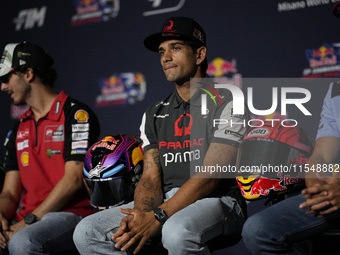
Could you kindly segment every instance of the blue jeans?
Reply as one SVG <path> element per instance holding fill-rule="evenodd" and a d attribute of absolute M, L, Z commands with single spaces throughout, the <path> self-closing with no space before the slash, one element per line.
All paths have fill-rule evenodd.
<path fill-rule="evenodd" d="M 220 198 L 207 198 L 199 200 L 176 213 L 167 220 L 162 228 L 162 244 L 168 251 L 169 255 L 194 254 L 211 254 L 205 243 L 217 236 L 225 234 L 240 234 L 245 219 L 238 203 L 234 198 L 228 196 Z M 83 255 L 104 254 L 126 254 L 114 248 L 114 244 L 111 240 L 112 235 L 116 232 L 119 227 L 121 220 L 125 215 L 119 212 L 119 207 L 98 212 L 83 219 L 76 227 L 73 238 L 78 251 Z M 166 199 L 169 199 L 179 189 L 173 189 L 166 194 Z M 133 202 L 120 207 L 124 208 L 133 208 Z"/>
<path fill-rule="evenodd" d="M 76 250 L 72 238 L 73 232 L 75 227 L 82 218 L 83 217 L 67 212 L 52 212 L 43 216 L 41 220 L 16 232 L 10 240 L 8 248 L 10 255 L 21 255 L 25 254 L 29 255 L 44 254 L 56 254 L 65 251 Z M 6 254 L 3 250 L 0 254 Z"/>
<path fill-rule="evenodd" d="M 315 236 L 335 226 L 336 221 L 339 222 L 340 217 L 340 213 L 332 213 L 326 217 L 318 218 L 313 215 L 307 215 L 305 210 L 299 209 L 299 204 L 305 201 L 305 197 L 302 195 L 296 195 L 267 208 L 248 218 L 243 228 L 242 234 L 243 240 L 248 250 L 253 254 L 259 255 L 276 254 L 285 254 L 289 255 L 298 254 L 305 254 L 305 251 L 298 244 L 298 242 L 306 240 Z"/>

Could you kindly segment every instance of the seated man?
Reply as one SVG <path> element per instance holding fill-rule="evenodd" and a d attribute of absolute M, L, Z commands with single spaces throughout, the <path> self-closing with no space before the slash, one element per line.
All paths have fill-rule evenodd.
<path fill-rule="evenodd" d="M 284 200 L 250 217 L 245 223 L 242 234 L 245 244 L 250 252 L 257 255 L 264 254 L 303 254 L 303 249 L 298 244 L 299 241 L 305 240 L 313 237 L 339 224 L 340 214 L 340 180 L 332 175 L 332 168 L 339 170 L 340 140 L 340 82 L 331 84 L 328 92 L 324 100 L 320 123 L 316 139 L 316 143 L 312 154 L 305 166 L 306 178 L 305 180 L 307 188 L 302 190 L 302 194 Z M 318 169 L 323 166 L 327 166 L 327 170 L 331 177 L 318 174 Z"/>
<path fill-rule="evenodd" d="M 221 106 L 215 106 L 212 99 L 207 102 L 208 115 L 202 117 L 200 104 L 202 90 L 190 82 L 190 78 L 201 78 L 206 76 L 207 63 L 205 34 L 200 25 L 190 18 L 175 17 L 167 20 L 162 27 L 161 32 L 150 36 L 143 42 L 147 48 L 159 54 L 162 67 L 168 82 L 175 82 L 175 91 L 163 100 L 151 106 L 144 115 L 140 129 L 143 142 L 144 154 L 143 174 L 136 188 L 133 202 L 127 205 L 102 211 L 85 218 L 77 225 L 74 235 L 74 241 L 81 254 L 120 254 L 127 251 L 138 253 L 149 238 L 161 232 L 163 245 L 170 255 L 193 254 L 211 254 L 206 242 L 221 235 L 239 236 L 245 219 L 245 204 L 234 178 L 224 180 L 216 178 L 190 178 L 190 168 L 194 166 L 226 166 L 235 164 L 238 146 L 246 130 L 245 126 L 213 125 L 213 117 L 241 122 L 245 120 L 243 116 L 232 116 L 232 97 L 230 91 L 224 89 Z"/>
<path fill-rule="evenodd" d="M 9 94 L 16 105 L 25 104 L 31 107 L 19 119 L 6 139 L 6 153 L 5 166 L 6 174 L 3 189 L 0 195 L 0 254 L 20 255 L 25 254 L 48 254 L 76 249 L 72 239 L 73 230 L 82 217 L 89 215 L 92 211 L 83 189 L 82 172 L 84 157 L 89 146 L 97 140 L 99 133 L 99 124 L 97 118 L 88 106 L 73 99 L 63 91 L 57 94 L 52 90 L 57 76 L 53 64 L 53 60 L 41 47 L 27 42 L 9 44 L 5 47 L 4 56 L 0 65 L 1 90 Z"/>

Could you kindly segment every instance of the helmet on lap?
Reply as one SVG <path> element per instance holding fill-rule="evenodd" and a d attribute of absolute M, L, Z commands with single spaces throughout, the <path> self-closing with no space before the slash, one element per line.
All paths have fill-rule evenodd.
<path fill-rule="evenodd" d="M 85 157 L 83 172 L 83 176 L 90 198 L 90 202 L 93 207 L 98 210 L 109 208 L 132 201 L 133 199 L 134 190 L 141 176 L 143 168 L 143 158 L 142 142 L 139 137 L 132 135 L 118 134 L 111 136 L 107 136 L 94 144 L 90 147 Z"/>
<path fill-rule="evenodd" d="M 294 126 L 284 126 L 279 122 L 266 122 L 260 127 L 251 127 L 246 133 L 240 146 L 237 163 L 239 171 L 238 175 L 236 179 L 244 198 L 251 200 L 282 194 L 291 193 L 302 189 L 304 185 L 304 166 L 312 152 L 313 148 L 306 135 L 301 128 Z"/>

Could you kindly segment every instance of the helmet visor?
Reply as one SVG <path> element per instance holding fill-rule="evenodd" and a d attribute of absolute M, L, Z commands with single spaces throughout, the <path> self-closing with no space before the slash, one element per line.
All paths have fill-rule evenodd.
<path fill-rule="evenodd" d="M 90 202 L 93 207 L 97 209 L 104 209 L 112 207 L 131 201 L 133 197 L 133 190 L 132 186 L 127 184 L 122 178 L 110 179 L 89 179 L 85 178 L 86 185 L 90 196 Z"/>
<path fill-rule="evenodd" d="M 261 138 L 255 138 L 243 141 L 240 147 L 240 151 L 238 161 L 238 168 L 242 176 L 257 175 L 261 175 L 270 178 L 277 178 L 278 173 L 291 174 L 301 175 L 303 168 L 292 168 L 291 165 L 300 164 L 304 164 L 308 158 L 304 154 L 293 147 L 277 141 Z"/>

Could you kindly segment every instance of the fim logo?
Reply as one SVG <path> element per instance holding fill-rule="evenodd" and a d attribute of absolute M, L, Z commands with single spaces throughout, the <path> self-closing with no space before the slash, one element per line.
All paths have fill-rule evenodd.
<path fill-rule="evenodd" d="M 38 8 L 26 9 L 20 11 L 17 18 L 16 17 L 13 21 L 16 25 L 15 30 L 19 32 L 22 28 L 25 30 L 32 29 L 36 26 L 41 28 L 44 24 L 46 14 L 47 10 L 47 6 L 44 6 L 39 9 Z"/>

